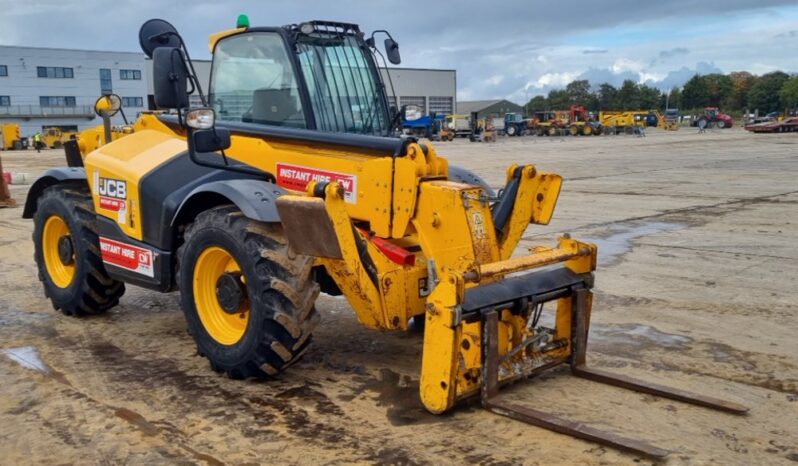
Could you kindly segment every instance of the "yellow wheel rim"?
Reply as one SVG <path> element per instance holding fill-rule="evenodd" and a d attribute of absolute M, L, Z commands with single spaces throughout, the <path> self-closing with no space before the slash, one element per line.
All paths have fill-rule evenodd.
<path fill-rule="evenodd" d="M 69 229 L 66 223 L 60 216 L 52 215 L 46 220 L 43 231 L 41 243 L 46 270 L 52 282 L 59 288 L 67 288 L 71 283 L 75 275 L 75 255 L 73 251 L 70 263 L 64 263 L 59 253 L 59 243 L 62 237 L 69 237 L 70 233 Z"/>
<path fill-rule="evenodd" d="M 200 321 L 207 332 L 214 340 L 223 345 L 232 345 L 238 342 L 243 336 L 246 330 L 250 315 L 248 301 L 240 313 L 232 314 L 225 311 L 220 304 L 216 292 L 217 282 L 224 273 L 241 271 L 240 267 L 231 254 L 221 247 L 212 246 L 202 252 L 196 262 L 193 274 L 194 300 Z"/>

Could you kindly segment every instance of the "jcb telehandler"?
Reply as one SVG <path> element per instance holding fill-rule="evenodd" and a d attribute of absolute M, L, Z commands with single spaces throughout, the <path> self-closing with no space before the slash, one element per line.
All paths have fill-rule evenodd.
<path fill-rule="evenodd" d="M 431 145 L 393 135 L 406 110 L 391 109 L 376 65 L 374 33 L 368 38 L 353 24 L 318 21 L 280 27 L 250 27 L 244 16 L 236 28 L 211 35 L 209 44 L 213 59 L 209 94 L 204 95 L 183 41 L 172 26 L 161 20 L 150 20 L 140 28 L 141 47 L 153 61 L 154 104 L 168 112 L 144 113 L 136 123 L 136 131 L 97 148 L 65 168 L 49 170 L 32 186 L 22 215 L 34 220 L 35 257 L 47 297 L 67 315 L 100 314 L 117 304 L 128 283 L 164 292 L 180 289 L 182 309 L 200 354 L 208 358 L 213 369 L 235 378 L 275 376 L 305 353 L 319 318 L 313 305 L 320 290 L 346 296 L 362 325 L 379 330 L 406 329 L 411 318 L 425 322 L 419 396 L 428 410 L 437 414 L 474 395 L 489 410 L 556 431 L 648 455 L 663 456 L 668 451 L 511 403 L 498 387 L 567 363 L 575 375 L 730 412 L 745 412 L 739 404 L 666 388 L 584 366 L 597 247 L 564 235 L 555 247 L 534 247 L 526 255 L 512 255 L 529 224 L 548 224 L 560 191 L 561 177 L 529 165 L 511 165 L 499 197 L 476 175 L 450 165 Z M 399 63 L 398 44 L 388 35 L 384 44 L 390 62 Z M 205 106 L 189 109 L 188 93 L 195 89 Z M 553 312 L 553 324 L 540 317 L 545 310 Z"/>

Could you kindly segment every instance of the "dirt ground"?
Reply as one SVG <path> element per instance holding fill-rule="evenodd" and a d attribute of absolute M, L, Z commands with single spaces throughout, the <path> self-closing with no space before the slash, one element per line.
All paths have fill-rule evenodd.
<path fill-rule="evenodd" d="M 558 370 L 511 388 L 512 396 L 527 405 L 650 442 L 673 452 L 666 464 L 770 465 L 798 463 L 798 168 L 798 134 L 755 135 L 736 129 L 697 134 L 693 129 L 675 132 L 649 131 L 647 137 L 503 138 L 493 145 L 462 140 L 435 145 L 452 162 L 475 170 L 498 188 L 510 162 L 531 163 L 566 178 L 552 224 L 530 227 L 521 247 L 551 243 L 563 232 L 598 243 L 600 259 L 588 358 L 590 365 L 744 403 L 752 408 L 747 416 L 734 416 L 585 381 Z M 31 238 L 32 224 L 15 208 L 0 211 L 0 464 L 564 464 L 645 464 L 650 461 L 513 421 L 468 405 L 440 417 L 424 412 L 417 397 L 422 337 L 419 332 L 381 334 L 361 328 L 344 299 L 322 296 L 316 304 L 323 318 L 310 352 L 276 382 L 228 381 L 211 371 L 187 334 L 177 294 L 160 294 L 130 286 L 118 307 L 98 318 L 74 319 L 53 311 L 37 280 Z M 45 168 L 64 164 L 60 151 L 1 153 L 4 169 L 38 176 Z M 14 186 L 11 193 L 22 202 L 28 186 Z"/>

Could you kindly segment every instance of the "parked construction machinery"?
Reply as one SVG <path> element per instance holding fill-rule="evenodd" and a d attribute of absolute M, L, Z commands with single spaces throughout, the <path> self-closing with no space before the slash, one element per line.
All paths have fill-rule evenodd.
<path fill-rule="evenodd" d="M 563 235 L 554 246 L 535 246 L 522 255 L 513 254 L 529 224 L 545 225 L 551 221 L 563 178 L 530 165 L 511 165 L 499 195 L 476 174 L 452 165 L 429 142 L 396 135 L 406 107 L 392 115 L 377 66 L 375 34 L 364 35 L 357 25 L 319 20 L 279 27 L 252 27 L 242 14 L 236 28 L 210 35 L 213 71 L 208 98 L 202 90 L 183 40 L 168 22 L 150 19 L 140 30 L 143 52 L 153 60 L 154 103 L 169 113 L 142 113 L 133 133 L 102 146 L 67 167 L 47 171 L 30 189 L 22 216 L 33 219 L 35 256 L 44 290 L 54 306 L 70 316 L 101 314 L 117 304 L 128 283 L 163 292 L 179 289 L 181 306 L 200 355 L 208 359 L 212 368 L 234 378 L 273 377 L 295 362 L 308 348 L 319 317 L 314 305 L 318 292 L 345 296 L 361 324 L 377 330 L 405 330 L 413 317 L 424 322 L 419 393 L 425 408 L 433 413 L 444 413 L 466 398 L 479 397 L 487 410 L 555 431 L 645 455 L 663 457 L 669 451 L 556 416 L 539 409 L 520 407 L 498 388 L 564 364 L 579 377 L 735 413 L 747 410 L 739 404 L 668 388 L 585 366 L 597 246 Z M 398 44 L 383 30 L 388 61 L 400 64 Z M 188 107 L 191 89 L 201 98 L 202 107 Z"/>
<path fill-rule="evenodd" d="M 664 115 L 659 113 L 659 111 L 654 111 L 657 118 L 657 127 L 658 127 L 667 131 L 674 131 L 679 130 L 680 126 L 680 117 L 678 109 L 670 108 L 665 111 Z"/>
<path fill-rule="evenodd" d="M 15 123 L 7 123 L 3 124 L 0 124 L 0 150 L 22 150 L 26 148 L 26 145 L 23 138 L 22 138 L 19 125 Z"/>
<path fill-rule="evenodd" d="M 64 143 L 77 137 L 78 132 L 66 130 L 56 127 L 44 128 L 42 135 L 42 142 L 44 146 L 53 149 L 58 149 L 63 147 Z"/>
<path fill-rule="evenodd" d="M 756 123 L 749 124 L 744 127 L 747 131 L 758 133 L 774 133 L 793 132 L 798 131 L 798 117 L 794 116 L 785 118 Z"/>
<path fill-rule="evenodd" d="M 591 119 L 588 113 L 582 105 L 572 105 L 568 111 L 568 116 L 567 129 L 572 136 L 582 135 L 586 136 L 595 135 L 600 135 L 602 132 L 602 126 L 600 122 L 596 122 Z"/>
<path fill-rule="evenodd" d="M 529 128 L 530 120 L 526 119 L 522 114 L 511 112 L 509 112 L 504 115 L 504 131 L 506 135 L 511 137 L 516 136 L 522 136 L 526 134 Z"/>
<path fill-rule="evenodd" d="M 640 128 L 648 125 L 646 117 L 649 115 L 649 111 L 601 111 L 599 114 L 599 121 L 607 134 L 634 134 L 638 132 Z"/>
<path fill-rule="evenodd" d="M 538 136 L 557 136 L 564 130 L 567 124 L 567 115 L 559 114 L 553 111 L 539 111 L 534 113 L 533 117 L 528 123 L 528 129 L 532 134 L 536 134 Z"/>
<path fill-rule="evenodd" d="M 444 128 L 449 131 L 456 137 L 469 137 L 471 133 L 470 115 L 451 114 L 446 116 L 445 119 Z M 448 132 L 447 137 L 448 139 Z"/>
<path fill-rule="evenodd" d="M 492 118 L 479 118 L 478 112 L 472 112 L 470 118 L 471 131 L 469 137 L 469 142 L 496 142 L 497 138 L 496 132 L 492 125 Z"/>
<path fill-rule="evenodd" d="M 734 120 L 732 117 L 719 111 L 718 107 L 706 107 L 703 114 L 691 120 L 691 126 L 697 127 L 703 129 L 711 127 L 716 127 L 720 129 L 729 128 L 733 127 Z"/>

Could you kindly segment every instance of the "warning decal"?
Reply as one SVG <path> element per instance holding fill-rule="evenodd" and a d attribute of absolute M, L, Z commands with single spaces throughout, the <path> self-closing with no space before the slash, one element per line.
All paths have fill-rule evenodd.
<path fill-rule="evenodd" d="M 153 258 L 153 253 L 149 250 L 113 240 L 104 237 L 100 237 L 100 246 L 103 262 L 150 277 L 154 277 Z"/>
<path fill-rule="evenodd" d="M 116 212 L 123 211 L 126 209 L 126 201 L 122 200 L 105 197 L 101 196 L 99 199 L 100 208 Z"/>
<path fill-rule="evenodd" d="M 357 176 L 296 165 L 281 163 L 276 163 L 277 177 L 277 184 L 282 187 L 293 190 L 303 191 L 310 181 L 327 182 L 337 181 L 341 184 L 344 190 L 344 198 L 346 202 L 353 204 L 357 202 Z"/>

